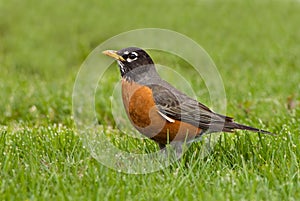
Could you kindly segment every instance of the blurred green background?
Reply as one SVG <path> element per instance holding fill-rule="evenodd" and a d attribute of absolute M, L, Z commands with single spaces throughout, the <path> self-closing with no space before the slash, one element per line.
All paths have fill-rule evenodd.
<path fill-rule="evenodd" d="M 92 1 L 77 2 L 43 1 L 2 1 L 0 19 L 0 53 L 2 87 L 1 94 L 1 113 L 0 122 L 5 124 L 10 120 L 17 120 L 35 119 L 33 114 L 28 114 L 30 107 L 36 106 L 38 117 L 50 115 L 59 122 L 64 118 L 69 118 L 70 112 L 70 100 L 73 82 L 81 64 L 89 53 L 103 41 L 122 32 L 138 28 L 154 27 L 174 30 L 184 34 L 198 42 L 211 56 L 215 62 L 223 78 L 227 94 L 230 102 L 237 99 L 236 94 L 241 94 L 237 97 L 253 94 L 258 98 L 285 99 L 290 96 L 298 96 L 299 84 L 299 26 L 297 26 L 299 3 L 295 1 L 260 2 L 244 1 L 230 1 L 226 3 L 221 1 L 154 2 Z"/>
<path fill-rule="evenodd" d="M 138 1 L 134 0 L 128 1 L 115 0 L 109 1 L 72 1 L 0 0 L 0 133 L 0 199 L 37 200 L 59 199 L 64 200 L 101 199 L 142 200 L 183 200 L 188 199 L 225 200 L 295 200 L 300 197 L 299 146 L 300 117 L 299 112 L 300 70 L 300 2 L 295 0 L 279 1 L 216 1 L 201 0 L 175 1 Z M 223 79 L 228 102 L 228 114 L 237 117 L 240 122 L 267 129 L 280 134 L 277 138 L 259 138 L 255 135 L 224 136 L 211 160 L 197 160 L 197 145 L 186 155 L 184 164 L 178 164 L 164 171 L 145 176 L 122 175 L 108 169 L 92 159 L 75 134 L 72 116 L 72 89 L 80 66 L 90 52 L 105 40 L 115 35 L 128 30 L 149 27 L 170 29 L 186 35 L 199 43 L 212 57 Z M 109 91 L 100 98 L 99 121 L 113 124 L 110 108 L 105 106 L 110 104 L 109 99 L 102 97 L 110 96 Z M 115 68 L 113 80 L 119 79 L 118 70 Z M 194 81 L 193 87 L 198 88 Z"/>

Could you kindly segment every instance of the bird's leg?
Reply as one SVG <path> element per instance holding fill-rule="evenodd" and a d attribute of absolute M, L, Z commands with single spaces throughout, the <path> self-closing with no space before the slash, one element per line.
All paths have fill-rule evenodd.
<path fill-rule="evenodd" d="M 161 150 L 165 148 L 166 146 L 166 144 L 158 143 L 157 143 L 160 149 Z"/>
<path fill-rule="evenodd" d="M 174 141 L 170 143 L 170 144 L 173 149 L 174 152 L 175 150 L 176 157 L 177 159 L 181 158 L 184 152 L 186 151 L 187 147 L 185 142 L 179 141 Z"/>

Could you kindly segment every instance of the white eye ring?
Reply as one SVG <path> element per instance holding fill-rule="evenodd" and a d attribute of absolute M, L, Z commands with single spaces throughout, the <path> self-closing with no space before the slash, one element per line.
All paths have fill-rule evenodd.
<path fill-rule="evenodd" d="M 135 52 L 130 52 L 132 53 L 129 53 L 127 60 L 126 58 L 127 62 L 131 62 L 135 60 L 137 60 L 138 56 L 139 55 Z M 130 58 L 130 57 L 129 55 L 133 55 L 136 57 Z"/>

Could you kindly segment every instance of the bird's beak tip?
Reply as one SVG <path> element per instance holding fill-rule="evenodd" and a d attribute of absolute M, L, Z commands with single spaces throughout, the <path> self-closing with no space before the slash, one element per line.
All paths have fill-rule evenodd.
<path fill-rule="evenodd" d="M 108 55 L 112 53 L 116 53 L 116 51 L 114 50 L 106 50 L 101 52 L 104 53 L 102 54 Z"/>
<path fill-rule="evenodd" d="M 101 53 L 106 54 L 104 55 L 108 56 L 121 61 L 125 61 L 125 59 L 121 56 L 117 54 L 117 51 L 113 50 L 106 50 Z"/>

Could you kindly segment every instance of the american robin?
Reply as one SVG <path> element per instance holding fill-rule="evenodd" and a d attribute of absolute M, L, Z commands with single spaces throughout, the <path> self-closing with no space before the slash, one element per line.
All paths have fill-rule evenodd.
<path fill-rule="evenodd" d="M 127 114 L 132 124 L 139 132 L 153 140 L 163 149 L 168 142 L 190 142 L 206 133 L 221 132 L 232 132 L 237 129 L 258 132 L 266 134 L 273 134 L 267 131 L 234 122 L 233 118 L 216 113 L 201 103 L 191 98 L 178 90 L 162 79 L 157 72 L 153 61 L 149 55 L 142 49 L 134 47 L 129 47 L 118 51 L 108 50 L 102 52 L 106 55 L 116 59 L 122 76 L 122 97 L 124 106 Z"/>

